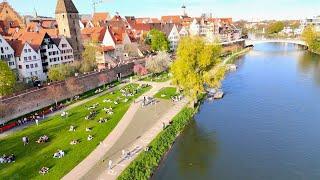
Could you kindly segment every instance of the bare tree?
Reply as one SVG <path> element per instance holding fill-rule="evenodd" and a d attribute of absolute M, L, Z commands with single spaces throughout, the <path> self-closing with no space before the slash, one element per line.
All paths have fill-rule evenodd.
<path fill-rule="evenodd" d="M 105 88 L 105 84 L 108 83 L 108 78 L 106 74 L 100 74 L 98 77 L 100 83 L 104 85 L 104 89 Z"/>
<path fill-rule="evenodd" d="M 70 77 L 72 78 L 68 78 L 66 81 L 66 86 L 69 93 L 73 96 L 75 96 L 83 92 L 84 88 L 83 87 L 75 77 Z"/>
<path fill-rule="evenodd" d="M 48 87 L 47 90 L 47 94 L 51 99 L 55 101 L 56 106 L 58 106 L 58 101 L 65 95 L 65 91 L 62 87 L 61 85 L 52 85 Z"/>

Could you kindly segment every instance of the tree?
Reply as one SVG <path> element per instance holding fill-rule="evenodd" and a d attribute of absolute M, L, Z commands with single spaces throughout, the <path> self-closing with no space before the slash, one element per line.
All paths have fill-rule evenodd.
<path fill-rule="evenodd" d="M 278 33 L 284 29 L 284 23 L 280 21 L 275 22 L 271 23 L 270 23 L 267 28 L 267 33 L 270 34 L 276 34 Z"/>
<path fill-rule="evenodd" d="M 147 69 L 140 64 L 136 64 L 134 67 L 134 73 L 140 76 L 143 76 L 148 74 L 148 73 Z"/>
<path fill-rule="evenodd" d="M 97 51 L 95 46 L 93 45 L 86 45 L 84 52 L 82 54 L 82 60 L 83 58 L 81 65 L 80 71 L 84 73 L 85 72 L 89 72 L 94 70 L 97 66 L 96 59 L 96 55 Z"/>
<path fill-rule="evenodd" d="M 48 76 L 51 81 L 62 81 L 70 77 L 74 76 L 75 72 L 77 72 L 78 71 L 76 65 L 70 64 L 60 64 L 54 67 L 51 67 L 48 72 Z"/>
<path fill-rule="evenodd" d="M 72 78 L 68 78 L 66 81 L 66 86 L 69 93 L 73 96 L 77 95 L 83 92 L 83 87 L 75 77 L 70 77 Z"/>
<path fill-rule="evenodd" d="M 319 39 L 320 37 L 319 32 L 318 34 L 313 26 L 307 26 L 304 30 L 302 34 L 302 38 L 308 46 L 310 50 L 316 52 L 320 52 L 320 43 Z"/>
<path fill-rule="evenodd" d="M 106 74 L 100 74 L 98 77 L 98 78 L 101 84 L 102 83 L 104 88 L 105 90 L 105 84 L 108 83 L 108 78 Z"/>
<path fill-rule="evenodd" d="M 177 51 L 177 59 L 173 63 L 171 67 L 171 72 L 173 76 L 173 83 L 183 90 L 186 95 L 192 100 L 196 102 L 199 97 L 205 90 L 205 86 L 216 88 L 221 86 L 221 81 L 224 77 L 225 73 L 225 66 L 221 65 L 221 61 L 220 57 L 221 53 L 221 46 L 217 44 L 206 44 L 202 38 L 198 37 L 188 37 L 182 39 L 179 44 Z"/>
<path fill-rule="evenodd" d="M 146 42 L 151 44 L 151 49 L 155 51 L 168 51 L 169 49 L 169 42 L 166 36 L 163 32 L 162 32 L 158 30 L 154 29 L 150 31 L 148 35 L 148 40 L 146 40 Z"/>
<path fill-rule="evenodd" d="M 2 60 L 0 60 L 0 97 L 10 94 L 13 92 L 13 89 L 16 82 L 16 77 L 14 73 L 10 68 L 6 62 Z"/>
<path fill-rule="evenodd" d="M 157 55 L 153 57 L 149 60 L 146 63 L 146 67 L 148 71 L 154 74 L 157 74 L 162 72 L 168 70 L 170 62 L 171 59 L 169 54 L 166 52 L 162 51 L 157 54 Z"/>
<path fill-rule="evenodd" d="M 47 95 L 54 101 L 55 101 L 56 106 L 58 106 L 58 101 L 62 99 L 64 97 L 65 91 L 62 87 L 61 85 L 52 85 L 48 87 L 47 90 Z"/>

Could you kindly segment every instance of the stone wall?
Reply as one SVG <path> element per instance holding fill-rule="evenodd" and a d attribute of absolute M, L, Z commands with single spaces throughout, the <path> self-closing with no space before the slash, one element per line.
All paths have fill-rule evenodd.
<path fill-rule="evenodd" d="M 29 113 L 49 106 L 55 103 L 55 100 L 59 101 L 73 97 L 75 94 L 70 90 L 71 88 L 67 86 L 65 81 L 62 81 L 37 89 L 10 97 L 7 97 L 0 100 L 0 123 L 4 123 L 8 121 L 19 117 Z M 77 94 L 79 94 L 94 89 L 104 84 L 109 83 L 114 81 L 118 79 L 118 74 L 121 73 L 121 77 L 125 77 L 131 75 L 133 72 L 133 68 L 134 64 L 130 63 L 113 69 L 99 72 L 96 72 L 78 77 L 74 79 L 74 82 L 78 84 L 80 88 L 74 88 L 78 90 Z M 53 95 L 52 90 L 54 89 L 59 89 L 59 93 L 57 95 Z"/>

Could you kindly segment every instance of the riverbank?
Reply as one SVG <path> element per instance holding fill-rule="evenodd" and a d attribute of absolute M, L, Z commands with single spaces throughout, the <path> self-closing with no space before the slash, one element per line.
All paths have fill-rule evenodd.
<path fill-rule="evenodd" d="M 235 60 L 240 57 L 244 55 L 252 49 L 253 48 L 247 47 L 249 48 L 245 48 L 237 52 L 233 53 L 227 57 L 223 60 L 222 64 L 230 64 L 234 63 Z"/>
<path fill-rule="evenodd" d="M 120 180 L 125 180 L 138 179 L 145 180 L 149 179 L 152 175 L 155 169 L 157 168 L 163 157 L 170 148 L 174 142 L 176 138 L 190 122 L 192 118 L 196 111 L 191 108 L 185 107 L 172 119 L 171 124 L 164 129 L 150 144 L 147 151 L 142 152 L 121 174 L 118 178 Z"/>

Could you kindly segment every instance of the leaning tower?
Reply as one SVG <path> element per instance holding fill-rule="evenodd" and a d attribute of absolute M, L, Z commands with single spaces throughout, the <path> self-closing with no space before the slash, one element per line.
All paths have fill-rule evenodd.
<path fill-rule="evenodd" d="M 81 36 L 81 32 L 80 28 L 79 21 L 80 20 L 78 11 L 75 6 L 72 0 L 58 0 L 57 3 L 55 14 L 56 14 L 56 19 L 58 24 L 59 34 L 65 36 L 72 47 L 73 48 L 74 58 L 76 60 L 81 60 L 81 54 L 83 50 L 83 46 Z"/>

